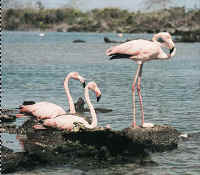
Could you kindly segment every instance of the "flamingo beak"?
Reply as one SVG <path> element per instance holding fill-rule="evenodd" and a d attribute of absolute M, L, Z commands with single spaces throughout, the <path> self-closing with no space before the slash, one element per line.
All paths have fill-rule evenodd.
<path fill-rule="evenodd" d="M 82 84 L 83 88 L 87 87 L 86 86 L 86 83 L 84 81 Z"/>
<path fill-rule="evenodd" d="M 176 47 L 172 47 L 170 50 L 170 56 L 172 54 L 175 48 Z"/>
<path fill-rule="evenodd" d="M 174 56 L 176 52 L 176 48 L 174 47 L 173 46 L 171 50 L 170 48 L 170 56 L 173 57 Z"/>
<path fill-rule="evenodd" d="M 99 96 L 97 96 L 97 101 L 98 103 L 101 97 L 101 95 Z"/>

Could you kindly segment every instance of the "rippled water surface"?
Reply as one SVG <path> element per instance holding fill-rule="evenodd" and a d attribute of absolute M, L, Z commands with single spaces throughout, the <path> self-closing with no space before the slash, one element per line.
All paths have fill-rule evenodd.
<path fill-rule="evenodd" d="M 116 34 L 74 33 L 59 33 L 53 32 L 45 33 L 45 37 L 40 37 L 38 32 L 3 32 L 2 61 L 3 64 L 2 69 L 2 104 L 3 108 L 13 108 L 19 106 L 24 100 L 47 101 L 55 103 L 68 110 L 68 105 L 65 93 L 63 87 L 63 81 L 66 75 L 72 71 L 77 71 L 89 81 L 95 81 L 98 85 L 102 93 L 102 100 L 97 104 L 95 100 L 94 96 L 91 92 L 91 99 L 95 107 L 101 107 L 114 110 L 109 113 L 98 113 L 99 125 L 104 126 L 109 123 L 113 129 L 121 129 L 130 125 L 131 119 L 131 85 L 137 66 L 133 61 L 127 60 L 117 60 L 109 61 L 105 54 L 105 50 L 115 44 L 105 44 L 103 40 L 104 35 L 113 39 L 120 40 Z M 130 164 L 120 165 L 115 165 L 107 169 L 98 169 L 85 171 L 72 168 L 68 165 L 59 167 L 41 169 L 28 172 L 20 172 L 14 174 L 103 174 L 143 174 L 147 175 L 156 174 L 200 174 L 200 65 L 200 43 L 176 43 L 177 53 L 175 57 L 167 61 L 153 61 L 144 64 L 142 83 L 142 90 L 144 105 L 145 120 L 157 124 L 168 124 L 176 128 L 183 133 L 189 133 L 193 135 L 188 141 L 180 142 L 178 149 L 173 151 L 161 153 L 152 154 L 152 159 L 159 164 L 155 166 L 137 167 Z M 83 90 L 78 81 L 70 81 L 70 85 L 71 91 L 74 101 L 77 101 L 78 97 L 83 96 Z M 123 38 L 145 38 L 150 39 L 153 35 L 138 34 L 140 35 L 128 34 Z M 86 43 L 72 43 L 76 39 L 81 39 L 86 41 Z M 137 123 L 140 124 L 140 116 L 138 107 L 137 116 Z M 8 138 L 12 140 L 14 136 L 4 135 L 3 139 Z M 6 144 L 14 149 L 19 150 L 18 146 Z M 24 119 L 20 119 L 17 124 L 21 124 Z"/>

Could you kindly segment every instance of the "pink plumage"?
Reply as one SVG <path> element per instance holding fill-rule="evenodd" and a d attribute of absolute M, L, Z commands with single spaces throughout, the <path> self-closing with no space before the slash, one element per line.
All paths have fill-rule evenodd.
<path fill-rule="evenodd" d="M 34 116 L 38 119 L 42 119 L 53 118 L 60 115 L 66 114 L 66 111 L 61 107 L 55 104 L 48 102 L 38 102 L 38 103 L 31 105 L 22 105 L 20 108 L 20 112 L 22 113 L 26 113 L 30 114 Z M 70 111 L 71 114 L 76 113 L 75 108 L 72 97 L 71 98 L 70 92 L 68 87 L 68 83 L 71 78 L 78 80 L 85 86 L 85 80 L 84 78 L 80 76 L 78 72 L 70 72 L 66 77 L 64 83 L 64 88 L 68 99 Z"/>
<path fill-rule="evenodd" d="M 144 119 L 143 104 L 141 92 L 141 82 L 143 63 L 147 61 L 161 59 L 159 60 L 164 60 L 169 59 L 173 56 L 175 55 L 176 49 L 171 36 L 169 33 L 165 32 L 161 32 L 153 36 L 152 41 L 141 39 L 129 41 L 125 43 L 116 46 L 110 47 L 112 48 L 107 49 L 106 54 L 112 57 L 109 59 L 117 59 L 126 58 L 130 59 L 134 61 L 138 64 L 138 66 L 134 80 L 132 84 L 132 89 L 133 119 L 132 125 L 135 129 L 136 125 L 136 113 L 135 94 L 135 88 L 137 88 L 139 98 L 141 113 L 142 127 L 153 127 L 153 124 L 149 123 L 144 123 Z M 170 52 L 167 54 L 164 52 L 163 47 L 168 48 Z M 157 41 L 162 39 L 162 43 Z"/>
<path fill-rule="evenodd" d="M 74 129 L 75 123 L 79 123 L 85 127 L 85 128 L 92 129 L 96 127 L 98 123 L 96 114 L 93 106 L 89 98 L 89 94 L 88 90 L 91 90 L 95 92 L 97 98 L 97 102 L 101 95 L 101 93 L 98 87 L 95 82 L 89 82 L 87 86 L 85 88 L 85 95 L 86 101 L 90 109 L 90 111 L 92 118 L 92 123 L 90 124 L 83 118 L 76 115 L 67 115 L 67 114 L 53 118 L 44 120 L 43 123 L 43 125 L 35 125 L 34 128 L 37 129 L 45 129 L 45 126 L 51 127 L 59 129 L 66 130 L 70 131 Z"/>
<path fill-rule="evenodd" d="M 148 61 L 156 59 L 168 59 L 172 57 L 175 53 L 175 49 L 174 44 L 169 33 L 165 32 L 161 32 L 163 33 L 156 34 L 152 39 L 152 41 L 141 39 L 134 40 L 126 42 L 116 46 L 110 47 L 112 48 L 107 49 L 106 53 L 108 56 L 112 56 L 111 59 L 129 58 L 141 64 L 141 63 L 145 63 L 143 62 Z M 162 49 L 162 47 L 166 47 L 169 48 L 171 53 L 170 54 L 166 54 Z M 163 43 L 158 42 L 157 39 L 162 38 L 163 42 Z"/>

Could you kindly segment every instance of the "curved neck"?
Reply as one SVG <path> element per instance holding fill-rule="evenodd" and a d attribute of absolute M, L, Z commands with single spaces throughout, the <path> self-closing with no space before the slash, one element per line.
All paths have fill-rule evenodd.
<path fill-rule="evenodd" d="M 71 77 L 72 76 L 67 76 L 65 79 L 64 83 L 64 87 L 68 100 L 70 112 L 71 114 L 76 113 L 75 108 L 72 97 L 71 96 L 68 85 L 69 81 L 69 80 Z"/>
<path fill-rule="evenodd" d="M 89 97 L 89 90 L 87 86 L 85 89 L 85 95 L 86 101 L 90 110 L 91 115 L 92 117 L 92 121 L 91 125 L 89 124 L 84 127 L 86 127 L 91 129 L 96 127 L 97 125 L 97 118 L 96 113 L 92 104 Z"/>
<path fill-rule="evenodd" d="M 160 36 L 157 34 L 153 36 L 152 41 L 160 46 L 161 48 L 160 47 L 161 50 L 158 56 L 159 59 L 170 59 L 171 57 L 171 55 L 169 54 L 167 54 L 161 49 L 162 47 L 170 49 L 169 48 L 168 43 L 166 41 L 163 43 L 159 43 L 161 42 L 157 41 Z"/>

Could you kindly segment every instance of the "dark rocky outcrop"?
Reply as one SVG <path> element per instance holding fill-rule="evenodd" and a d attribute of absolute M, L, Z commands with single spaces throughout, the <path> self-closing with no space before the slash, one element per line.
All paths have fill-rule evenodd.
<path fill-rule="evenodd" d="M 67 163 L 82 169 L 88 164 L 92 167 L 108 166 L 111 164 L 121 164 L 130 162 L 138 164 L 144 164 L 150 161 L 148 151 L 164 151 L 173 149 L 177 147 L 178 137 L 179 133 L 174 128 L 167 126 L 156 126 L 150 129 L 138 128 L 137 129 L 127 128 L 121 131 L 114 131 L 109 129 L 99 128 L 92 130 L 82 130 L 78 132 L 68 132 L 51 129 L 45 130 L 29 130 L 27 133 L 27 139 L 22 141 L 24 145 L 24 153 L 15 153 L 10 150 L 8 152 L 6 149 L 2 150 L 4 157 L 3 172 L 9 172 L 23 169 L 28 170 L 39 166 L 52 165 Z"/>
<path fill-rule="evenodd" d="M 77 39 L 72 41 L 74 42 L 72 43 L 85 43 L 86 41 L 85 40 Z"/>
<path fill-rule="evenodd" d="M 83 98 L 81 97 L 79 97 L 79 98 L 75 104 L 73 105 L 75 105 L 75 109 L 76 111 L 81 113 L 85 111 L 84 104 L 85 106 L 85 102 Z"/>
<path fill-rule="evenodd" d="M 20 163 L 23 159 L 24 158 L 23 153 L 16 153 L 12 150 L 4 146 L 1 146 L 1 173 L 4 174 L 16 171 L 18 166 L 19 166 Z"/>
<path fill-rule="evenodd" d="M 22 105 L 31 105 L 35 104 L 35 101 L 24 101 Z"/>
<path fill-rule="evenodd" d="M 121 41 L 111 40 L 110 38 L 106 37 L 104 37 L 104 42 L 107 43 L 123 43 L 123 41 Z"/>
<path fill-rule="evenodd" d="M 1 122 L 11 122 L 15 121 L 16 117 L 16 113 L 18 113 L 18 110 L 16 109 L 1 109 L 1 111 L 0 118 Z"/>
<path fill-rule="evenodd" d="M 74 132 L 70 132 L 49 128 L 45 130 L 34 130 L 32 126 L 41 122 L 31 117 L 26 120 L 23 125 L 16 127 L 15 124 L 11 125 L 4 122 L 1 126 L 1 132 L 13 134 L 17 134 L 17 138 L 22 146 L 24 151 L 22 152 L 15 152 L 3 146 L 1 150 L 2 152 L 2 172 L 7 173 L 22 170 L 28 170 L 39 167 L 50 166 L 54 166 L 64 164 L 68 164 L 81 169 L 90 168 L 108 167 L 112 164 L 116 164 L 133 163 L 137 165 L 154 164 L 154 162 L 150 159 L 149 152 L 157 152 L 171 150 L 177 148 L 180 133 L 173 127 L 165 125 L 157 125 L 152 128 L 126 128 L 122 130 L 113 130 L 109 128 L 98 127 L 94 129 L 89 130 L 77 123 Z M 83 99 L 80 98 L 76 104 L 81 111 L 85 111 Z"/>
<path fill-rule="evenodd" d="M 1 109 L 0 118 L 1 122 L 14 122 L 16 119 L 16 114 L 20 113 L 19 112 L 19 108 L 15 108 L 11 109 Z M 33 101 L 24 101 L 22 105 L 28 105 L 35 104 L 35 102 Z"/>
<path fill-rule="evenodd" d="M 75 107 L 75 110 L 79 113 L 89 112 L 91 111 L 87 108 L 85 108 L 85 102 L 83 98 L 81 97 L 79 97 L 79 98 L 75 104 L 74 103 Z M 95 108 L 96 113 L 100 112 L 101 113 L 105 113 L 112 112 L 112 109 L 100 108 Z"/>
<path fill-rule="evenodd" d="M 199 30 L 195 31 L 193 31 L 186 29 L 188 30 L 183 31 L 181 30 L 177 30 L 175 31 L 175 35 L 177 35 L 175 38 L 175 42 L 200 42 L 200 30 L 198 31 Z"/>
<path fill-rule="evenodd" d="M 104 37 L 104 42 L 107 43 L 122 43 L 130 41 L 131 40 L 127 39 L 123 41 L 111 40 L 110 38 L 106 37 Z"/>
<path fill-rule="evenodd" d="M 99 147 L 106 146 L 113 154 L 117 154 L 128 151 L 135 154 L 139 154 L 143 153 L 146 149 L 150 151 L 161 151 L 170 150 L 176 148 L 177 148 L 178 142 L 178 138 L 179 134 L 177 130 L 172 127 L 168 126 L 159 126 L 159 125 L 152 128 L 128 128 L 124 129 L 121 131 L 116 131 L 108 129 L 104 129 L 100 128 L 95 130 L 88 131 L 84 130 L 79 132 L 73 132 L 64 134 L 65 141 L 66 140 L 70 140 L 74 142 L 78 141 L 82 144 L 93 145 L 91 146 Z"/>
<path fill-rule="evenodd" d="M 18 128 L 16 132 L 22 134 L 26 135 L 27 139 L 20 140 L 24 147 L 24 152 L 19 154 L 9 151 L 9 156 L 4 161 L 4 172 L 19 170 L 23 169 L 28 170 L 32 168 L 48 165 L 56 165 L 66 163 L 84 170 L 84 166 L 95 167 L 107 167 L 113 164 L 121 164 L 129 162 L 139 164 L 153 163 L 149 158 L 149 151 L 153 152 L 171 150 L 177 148 L 179 132 L 175 128 L 168 126 L 156 126 L 152 128 L 128 128 L 118 131 L 100 127 L 92 130 L 87 130 L 80 127 L 79 132 L 74 132 L 60 131 L 55 129 L 37 130 L 32 129 L 32 126 L 37 122 L 30 119 L 23 126 Z M 5 149 L 2 154 L 7 154 Z M 14 168 L 8 170 L 11 166 Z M 17 159 L 17 162 L 13 161 Z"/>

